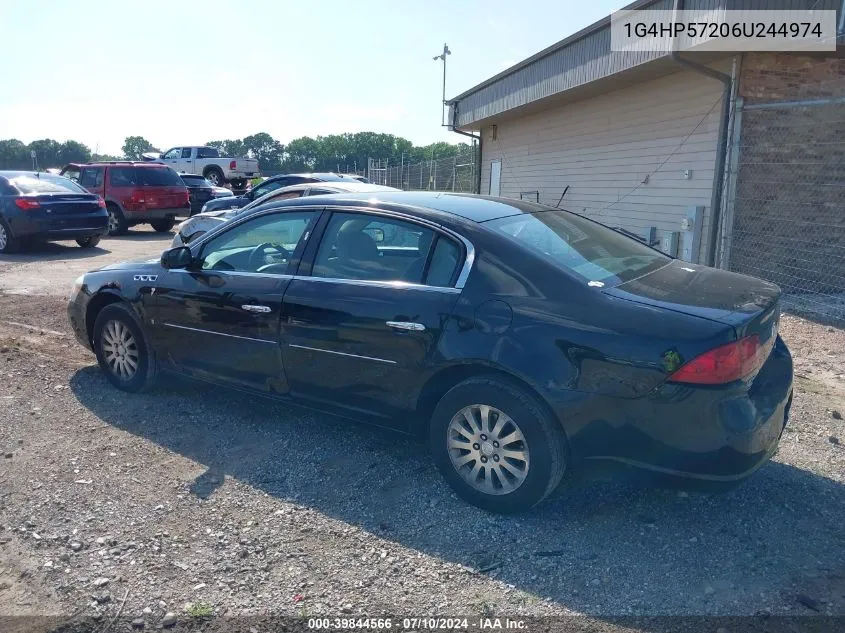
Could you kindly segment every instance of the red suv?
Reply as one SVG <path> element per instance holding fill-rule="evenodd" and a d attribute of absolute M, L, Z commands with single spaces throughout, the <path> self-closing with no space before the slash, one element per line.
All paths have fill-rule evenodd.
<path fill-rule="evenodd" d="M 89 192 L 100 195 L 105 201 L 109 217 L 108 226 L 108 235 L 120 235 L 125 233 L 129 227 L 138 224 L 149 223 L 157 233 L 170 231 L 175 223 L 177 215 L 190 216 L 190 206 L 188 189 L 177 173 L 165 165 L 146 162 L 128 162 L 105 162 L 86 164 L 70 164 L 62 169 L 61 174 L 75 181 Z"/>

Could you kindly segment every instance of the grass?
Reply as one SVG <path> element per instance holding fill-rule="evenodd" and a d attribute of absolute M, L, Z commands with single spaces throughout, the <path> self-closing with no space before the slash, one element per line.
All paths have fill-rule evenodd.
<path fill-rule="evenodd" d="M 187 610 L 188 615 L 194 618 L 210 618 L 213 614 L 213 607 L 203 602 L 199 602 L 191 605 Z"/>

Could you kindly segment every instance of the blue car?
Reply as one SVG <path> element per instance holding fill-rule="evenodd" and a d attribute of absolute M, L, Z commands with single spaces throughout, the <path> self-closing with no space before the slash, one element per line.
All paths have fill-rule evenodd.
<path fill-rule="evenodd" d="M 108 215 L 104 200 L 99 196 L 88 192 L 68 178 L 44 172 L 0 171 L 0 254 L 11 254 L 28 242 L 65 240 L 74 239 L 82 248 L 94 248 L 107 231 Z"/>

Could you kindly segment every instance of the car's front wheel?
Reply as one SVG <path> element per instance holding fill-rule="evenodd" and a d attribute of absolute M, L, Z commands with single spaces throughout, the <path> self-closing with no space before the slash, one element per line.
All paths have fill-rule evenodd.
<path fill-rule="evenodd" d="M 431 421 L 429 437 L 431 451 L 439 470 L 461 498 L 488 511 L 507 513 L 518 512 L 536 505 L 557 487 L 565 471 L 568 451 L 565 437 L 559 424 L 536 398 L 525 390 L 505 380 L 490 376 L 472 378 L 459 383 L 444 395 L 436 407 Z"/>
<path fill-rule="evenodd" d="M 94 348 L 99 365 L 113 385 L 122 390 L 130 392 L 141 392 L 152 386 L 155 376 L 155 365 L 148 343 L 130 307 L 120 303 L 107 305 L 97 316 L 93 330 Z"/>
<path fill-rule="evenodd" d="M 11 231 L 5 221 L 0 217 L 0 254 L 11 254 L 18 250 L 19 246 L 18 240 L 12 235 Z"/>

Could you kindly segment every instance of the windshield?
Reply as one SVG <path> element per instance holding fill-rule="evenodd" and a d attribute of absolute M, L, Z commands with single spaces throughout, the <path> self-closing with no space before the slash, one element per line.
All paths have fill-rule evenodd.
<path fill-rule="evenodd" d="M 151 186 L 178 186 L 185 187 L 184 183 L 176 172 L 169 168 L 139 168 L 138 169 L 140 185 Z"/>
<path fill-rule="evenodd" d="M 563 268 L 596 285 L 614 286 L 657 269 L 670 261 L 669 257 L 639 242 L 605 226 L 574 214 L 563 211 L 550 210 L 532 214 L 524 214 L 487 221 L 485 225 Z"/>
<path fill-rule="evenodd" d="M 185 184 L 190 187 L 211 187 L 212 185 L 203 176 L 191 175 L 182 174 L 180 177 Z"/>
<path fill-rule="evenodd" d="M 9 179 L 9 182 L 23 194 L 62 193 L 86 193 L 88 192 L 69 179 L 64 177 L 51 175 L 46 173 L 41 173 L 40 177 L 33 175 L 24 175 Z"/>

